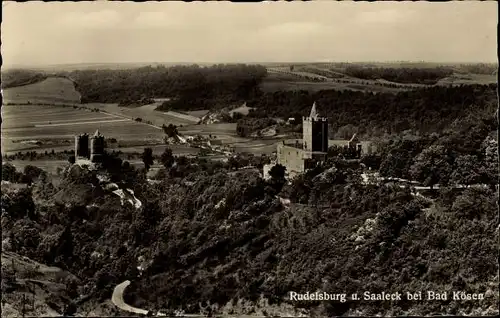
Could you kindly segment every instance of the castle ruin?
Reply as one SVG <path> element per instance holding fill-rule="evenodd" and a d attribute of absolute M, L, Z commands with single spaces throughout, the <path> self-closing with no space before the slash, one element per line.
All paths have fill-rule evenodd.
<path fill-rule="evenodd" d="M 89 147 L 89 135 L 86 133 L 75 136 L 75 159 L 88 159 L 90 158 Z"/>
<path fill-rule="evenodd" d="M 89 135 L 86 133 L 75 136 L 75 160 L 89 160 L 92 162 L 97 163 L 102 161 L 102 156 L 104 155 L 105 145 L 105 139 L 103 135 L 97 130 L 94 134 L 90 139 L 90 146 L 89 143 Z"/>
<path fill-rule="evenodd" d="M 293 177 L 315 167 L 322 162 L 326 161 L 329 147 L 328 128 L 328 118 L 320 116 L 315 103 L 314 102 L 309 116 L 303 118 L 303 135 L 302 140 L 283 141 L 277 145 L 277 158 L 276 163 L 286 167 L 286 171 L 289 178 Z M 362 151 L 362 145 L 355 133 L 351 139 L 344 143 L 344 148 L 348 149 L 355 153 L 358 159 Z M 267 166 L 264 170 L 264 176 L 267 177 L 265 171 L 271 169 Z"/>

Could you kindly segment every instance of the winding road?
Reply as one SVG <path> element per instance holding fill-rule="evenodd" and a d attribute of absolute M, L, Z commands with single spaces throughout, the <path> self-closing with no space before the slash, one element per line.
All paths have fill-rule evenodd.
<path fill-rule="evenodd" d="M 149 313 L 148 310 L 143 309 L 134 307 L 126 304 L 123 298 L 123 294 L 126 287 L 130 285 L 131 281 L 127 280 L 115 286 L 111 299 L 112 303 L 119 308 L 124 311 L 135 314 L 146 315 Z M 204 317 L 203 315 L 197 314 L 179 314 L 175 316 L 184 317 Z M 153 314 L 153 316 L 166 316 L 166 314 L 159 312 Z"/>
<path fill-rule="evenodd" d="M 136 314 L 148 315 L 148 311 L 140 308 L 133 307 L 125 303 L 123 297 L 123 293 L 126 287 L 130 285 L 131 282 L 128 280 L 126 280 L 115 287 L 112 296 L 111 300 L 115 306 L 116 306 L 122 310 L 125 311 Z"/>

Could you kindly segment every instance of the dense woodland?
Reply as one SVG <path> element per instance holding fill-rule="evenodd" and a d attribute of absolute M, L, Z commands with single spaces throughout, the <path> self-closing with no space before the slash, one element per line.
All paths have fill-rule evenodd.
<path fill-rule="evenodd" d="M 247 106 L 257 108 L 249 113 L 249 117 L 260 118 L 276 117 L 285 118 L 293 117 L 300 118 L 309 114 L 313 102 L 317 103 L 319 113 L 330 119 L 330 125 L 333 132 L 337 132 L 342 127 L 348 125 L 354 126 L 358 134 L 372 137 L 402 132 L 409 129 L 415 132 L 438 132 L 450 126 L 453 122 L 462 120 L 470 116 L 483 118 L 494 119 L 497 103 L 496 83 L 491 85 L 467 85 L 455 87 L 433 87 L 398 93 L 397 94 L 348 91 L 325 90 L 312 93 L 305 91 L 283 91 L 263 94 L 257 98 L 247 101 Z"/>
<path fill-rule="evenodd" d="M 216 312 L 229 302 L 243 299 L 255 304 L 262 295 L 272 304 L 284 304 L 288 292 L 319 290 L 353 293 L 390 291 L 448 290 L 451 283 L 454 290 L 487 293 L 484 301 L 406 302 L 306 302 L 293 304 L 320 315 L 356 314 L 360 315 L 449 314 L 483 314 L 498 303 L 497 210 L 498 143 L 484 130 L 472 127 L 472 138 L 458 133 L 449 137 L 453 144 L 445 143 L 445 135 L 424 137 L 405 135 L 387 141 L 379 154 L 362 157 L 361 161 L 386 174 L 398 175 L 408 163 L 417 177 L 425 183 L 437 174 L 442 182 L 453 169 L 443 167 L 440 159 L 443 154 L 461 152 L 454 160 L 469 162 L 472 157 L 477 157 L 479 173 L 489 169 L 489 179 L 470 179 L 471 171 L 465 168 L 449 177 L 453 183 L 486 183 L 490 186 L 457 190 L 447 187 L 432 191 L 425 198 L 413 196 L 410 189 L 387 184 L 362 185 L 359 166 L 337 157 L 286 185 L 283 169 L 274 169 L 270 180 L 264 181 L 257 171 L 235 171 L 236 167 L 248 164 L 248 159 L 232 158 L 227 164 L 174 156 L 168 150 L 159 160 L 165 166 L 152 183 L 146 180 L 144 170 L 138 170 L 112 155 L 105 157 L 104 168 L 111 181 L 121 188 L 131 188 L 144 205 L 137 211 L 130 204 L 121 205 L 119 197 L 108 194 L 96 174 L 76 166 L 66 171 L 61 184 L 55 185 L 38 170 L 29 168 L 20 174 L 31 175 L 33 186 L 13 192 L 2 191 L 2 236 L 4 247 L 44 263 L 67 269 L 83 280 L 82 286 L 68 285 L 75 293 L 99 301 L 108 300 L 115 285 L 129 278 L 132 282 L 125 295 L 127 303 L 150 309 L 182 309 L 196 314 L 208 301 Z M 4 165 L 2 177 L 20 173 Z M 291 199 L 290 206 L 283 205 L 276 196 Z M 145 163 L 150 164 L 147 148 L 142 156 Z M 140 264 L 146 269 L 139 278 L 137 268 Z M 228 311 L 238 314 L 238 307 Z"/>
<path fill-rule="evenodd" d="M 433 85 L 439 80 L 453 74 L 453 70 L 448 67 L 424 68 L 375 68 L 369 67 L 369 68 L 354 66 L 349 66 L 343 70 L 346 75 L 367 80 L 383 79 L 388 81 L 400 83 L 411 83 Z"/>
<path fill-rule="evenodd" d="M 185 109 L 198 109 L 213 106 L 202 104 L 206 101 L 217 100 L 239 100 L 248 98 L 257 90 L 259 84 L 266 74 L 266 68 L 256 65 L 238 65 L 217 65 L 209 67 L 202 67 L 195 65 L 189 66 L 155 67 L 149 66 L 136 69 L 120 70 L 82 70 L 70 72 L 66 74 L 76 82 L 76 88 L 82 96 L 82 103 L 88 103 L 92 102 L 132 104 L 144 99 L 157 98 L 174 98 L 174 103 L 179 100 L 186 103 Z M 189 101 L 185 98 L 189 96 Z"/>

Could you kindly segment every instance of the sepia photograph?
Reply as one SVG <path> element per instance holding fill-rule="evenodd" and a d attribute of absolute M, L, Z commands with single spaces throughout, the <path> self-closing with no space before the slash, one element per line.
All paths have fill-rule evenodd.
<path fill-rule="evenodd" d="M 174 1 L 154 2 L 110 1 L 79 2 L 3 1 L 2 6 L 1 41 L 1 177 L 1 316 L 10 317 L 285 317 L 499 316 L 499 249 L 498 52 L 497 47 L 498 5 L 496 1 L 400 2 L 307 1 L 238 3 L 225 1 L 193 2 Z"/>

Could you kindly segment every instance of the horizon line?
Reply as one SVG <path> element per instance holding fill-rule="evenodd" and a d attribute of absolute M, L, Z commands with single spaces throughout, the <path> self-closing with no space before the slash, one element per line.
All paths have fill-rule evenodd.
<path fill-rule="evenodd" d="M 388 63 L 407 63 L 414 64 L 418 63 L 441 64 L 499 64 L 498 61 L 447 61 L 436 61 L 414 60 L 384 60 L 377 61 L 361 60 L 357 61 L 341 60 L 335 61 L 246 61 L 218 62 L 196 61 L 185 62 L 179 61 L 172 62 L 166 61 L 159 61 L 115 62 L 75 62 L 46 64 L 18 64 L 18 63 L 9 65 L 4 62 L 1 68 L 24 68 L 31 67 L 35 68 L 60 66 L 77 65 L 116 65 L 139 64 L 151 65 L 152 64 L 179 64 L 177 65 L 186 64 L 192 65 L 201 64 L 280 64 L 299 64 L 344 63 L 348 64 L 371 63 L 377 64 Z"/>

